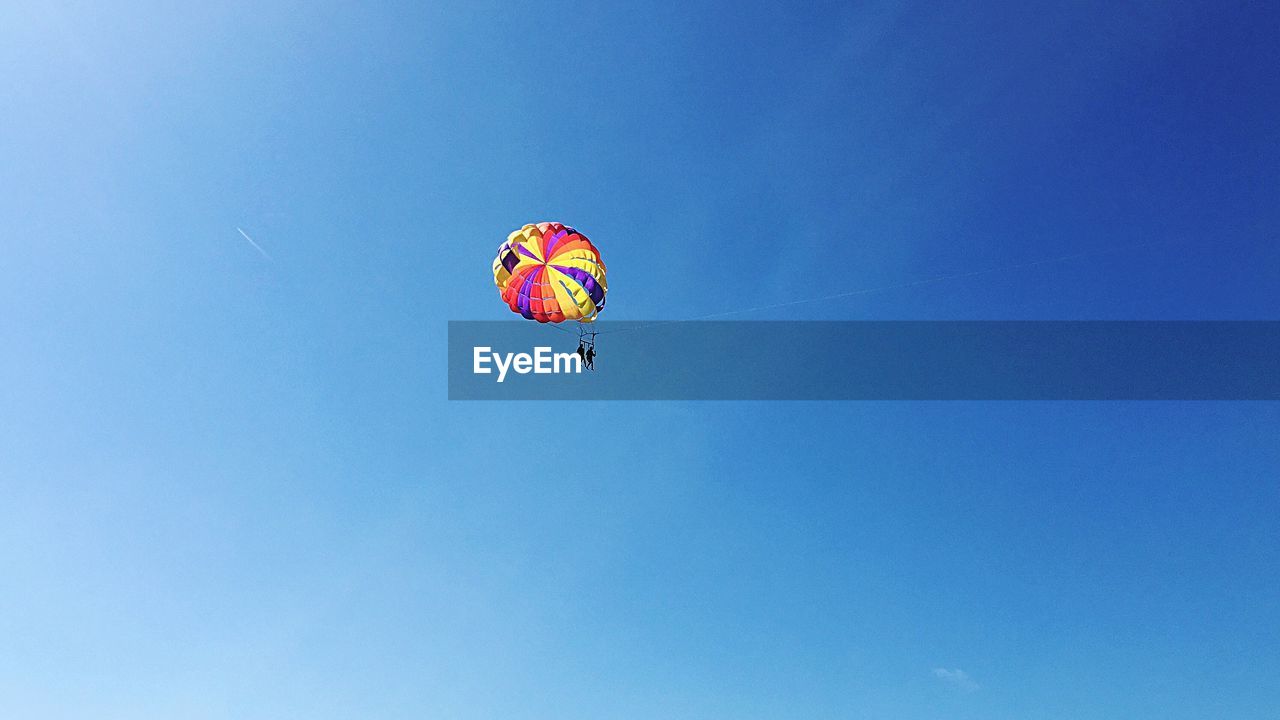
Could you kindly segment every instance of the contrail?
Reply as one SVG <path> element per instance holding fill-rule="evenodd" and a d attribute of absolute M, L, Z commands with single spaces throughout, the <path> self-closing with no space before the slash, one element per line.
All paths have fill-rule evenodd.
<path fill-rule="evenodd" d="M 1161 239 L 1084 251 L 1060 256 L 982 269 L 935 276 L 914 280 L 841 292 L 821 297 L 802 299 L 713 313 L 679 320 L 665 320 L 612 330 L 602 330 L 598 334 L 629 332 L 657 325 L 703 320 L 830 300 L 910 288 L 918 286 L 1009 271 L 1062 262 L 1088 257 L 1147 247 L 1169 245 L 1181 238 Z"/>
<path fill-rule="evenodd" d="M 273 261 L 270 255 L 262 248 L 242 229 L 237 226 L 237 230 L 260 254 L 269 261 Z"/>

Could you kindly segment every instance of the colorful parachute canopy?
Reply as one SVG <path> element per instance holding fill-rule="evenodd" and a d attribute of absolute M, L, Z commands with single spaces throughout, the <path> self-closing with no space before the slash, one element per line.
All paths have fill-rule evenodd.
<path fill-rule="evenodd" d="M 500 247 L 493 264 L 494 279 L 501 297 L 513 311 L 528 319 L 557 323 L 569 320 L 592 323 L 604 307 L 607 289 L 606 269 L 597 250 L 587 237 L 573 228 L 558 223 L 544 222 L 527 225 L 512 233 Z"/>

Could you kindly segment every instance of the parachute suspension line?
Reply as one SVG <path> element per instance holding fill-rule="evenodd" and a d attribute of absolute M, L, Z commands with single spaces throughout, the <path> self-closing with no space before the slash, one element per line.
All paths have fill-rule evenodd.
<path fill-rule="evenodd" d="M 911 281 L 865 288 L 818 297 L 789 301 L 714 313 L 677 320 L 658 321 L 628 328 L 600 331 L 601 334 L 629 332 L 660 325 L 703 320 L 844 298 L 908 288 L 953 280 L 968 278 L 1049 264 L 1059 263 L 1081 258 L 1159 245 L 1169 244 L 1169 240 L 1148 242 L 1076 253 L 1055 257 L 971 271 L 941 275 Z"/>
<path fill-rule="evenodd" d="M 573 333 L 569 330 L 552 323 L 536 323 L 540 326 L 552 329 L 569 334 Z"/>

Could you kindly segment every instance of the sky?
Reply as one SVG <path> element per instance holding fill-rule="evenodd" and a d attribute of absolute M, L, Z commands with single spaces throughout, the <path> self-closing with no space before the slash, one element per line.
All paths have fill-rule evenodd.
<path fill-rule="evenodd" d="M 527 222 L 558 219 L 588 232 L 608 262 L 612 320 L 679 319 L 1001 266 L 1019 269 L 741 315 L 741 319 L 1279 319 L 1280 11 L 1266 3 L 866 3 L 217 3 L 211 4 L 18 2 L 0 10 L 0 715 L 27 718 L 1073 718 L 1274 718 L 1280 710 L 1279 406 L 1270 402 L 470 403 L 446 400 L 446 321 L 509 318 L 492 287 L 491 255 L 507 233 Z"/>

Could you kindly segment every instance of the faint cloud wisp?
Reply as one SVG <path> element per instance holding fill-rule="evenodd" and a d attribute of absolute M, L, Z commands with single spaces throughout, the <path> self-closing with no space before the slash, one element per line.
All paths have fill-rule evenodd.
<path fill-rule="evenodd" d="M 932 672 L 934 676 L 962 692 L 969 693 L 979 690 L 981 686 L 975 681 L 964 671 L 958 668 L 953 669 L 941 668 L 935 668 Z"/>

